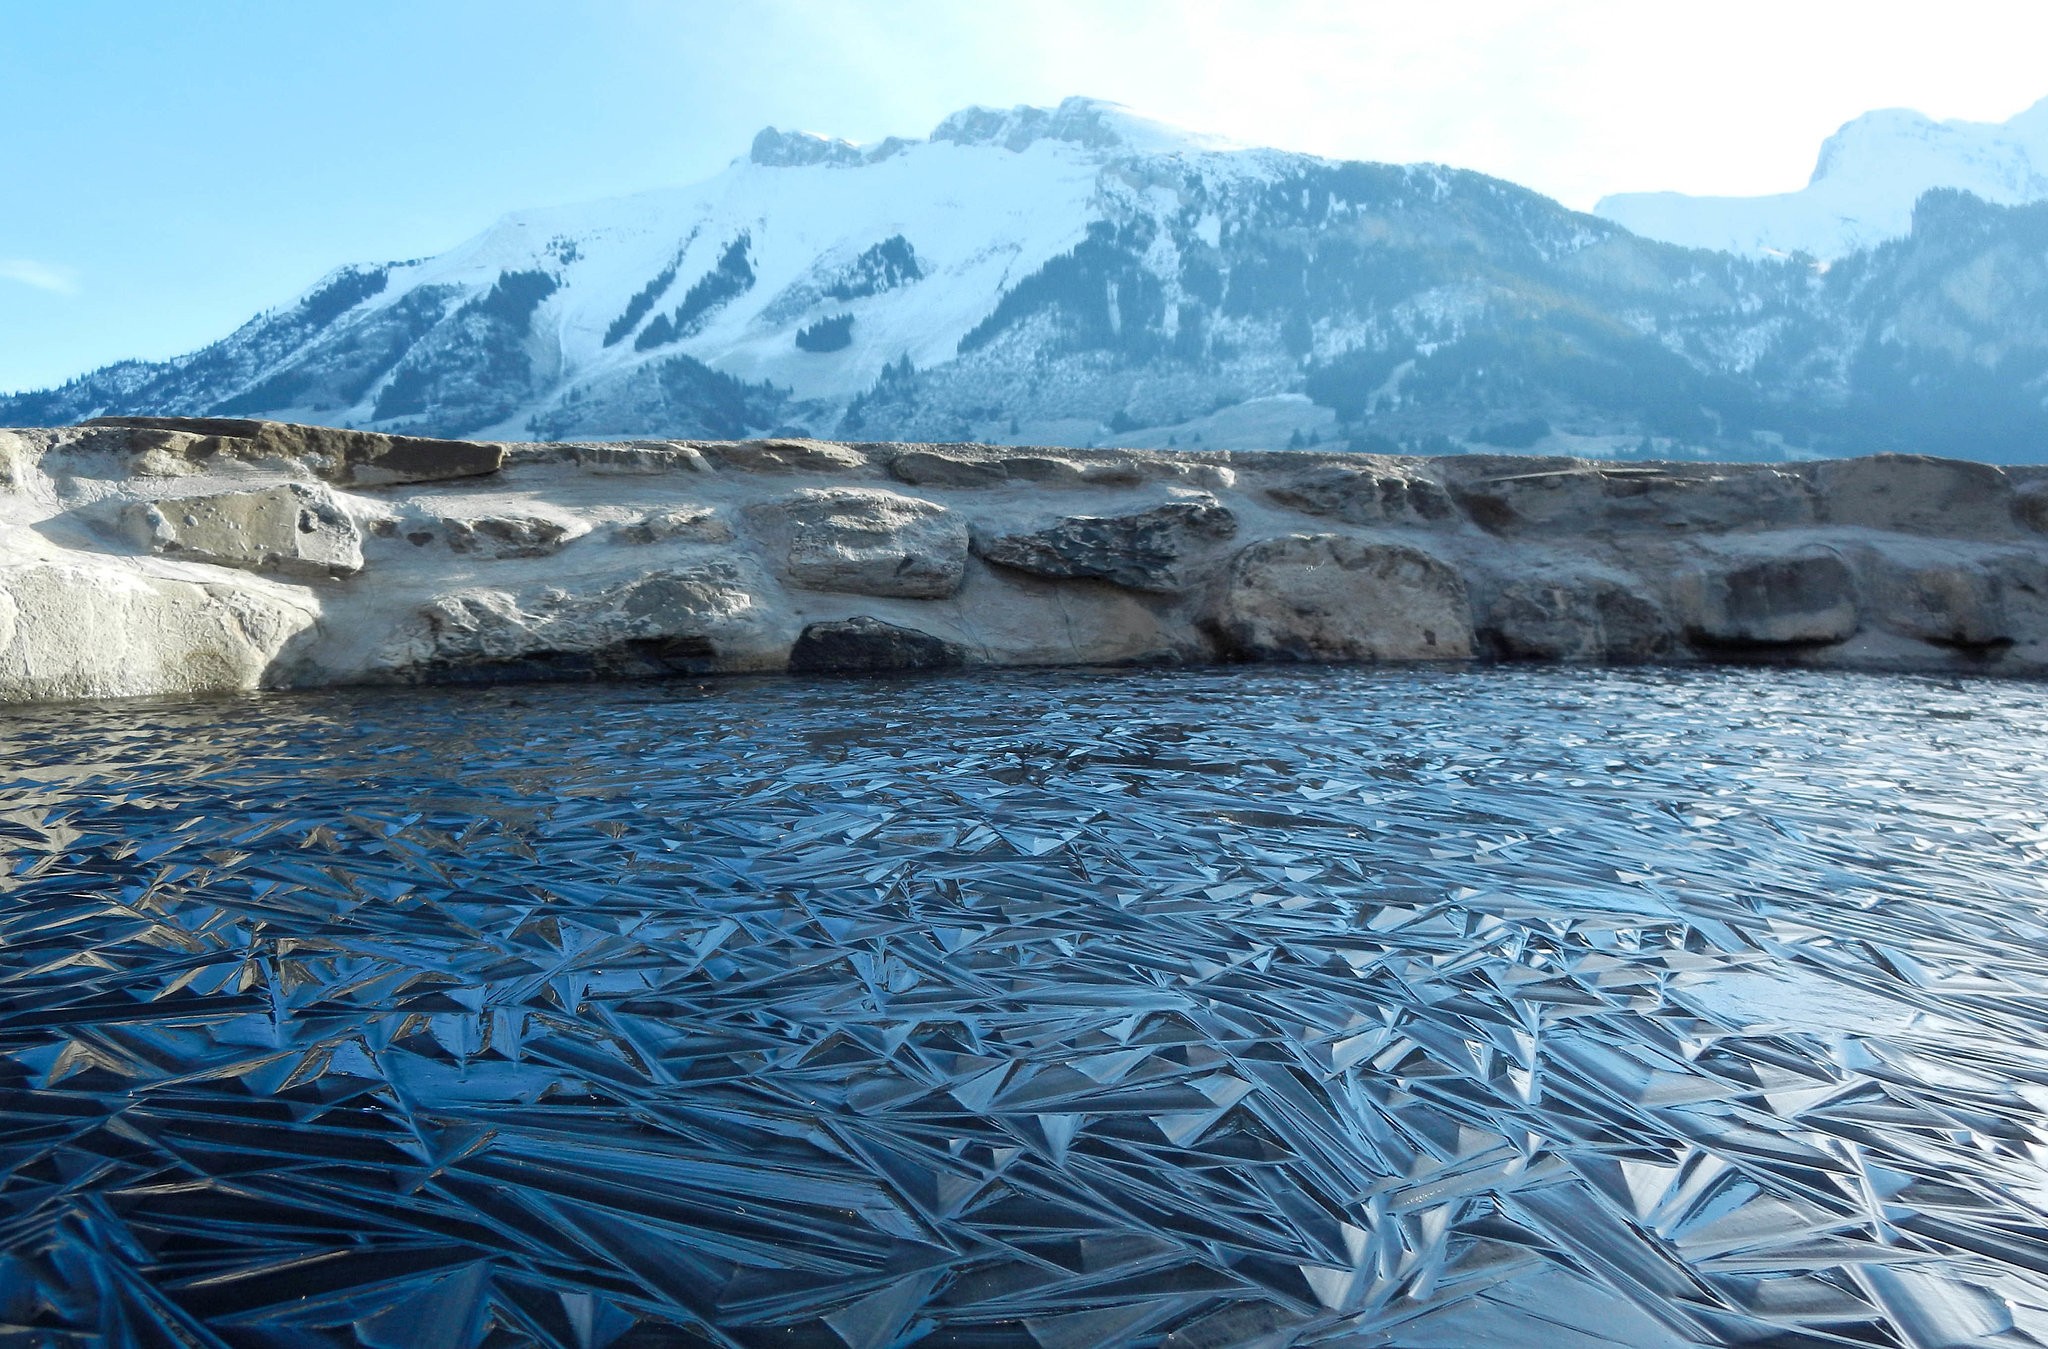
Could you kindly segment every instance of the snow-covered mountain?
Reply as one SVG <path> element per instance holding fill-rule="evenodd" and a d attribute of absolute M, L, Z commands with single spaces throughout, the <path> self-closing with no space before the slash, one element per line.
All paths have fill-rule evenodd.
<path fill-rule="evenodd" d="M 1594 212 L 1643 236 L 1685 246 L 1759 256 L 1801 253 L 1828 261 L 1909 233 L 1915 204 L 1929 189 L 1960 189 L 1994 204 L 2013 205 L 2048 200 L 2048 99 L 2002 124 L 1933 120 L 1905 108 L 1875 111 L 1851 121 L 1825 142 L 1809 184 L 1796 192 L 1752 197 L 1708 197 L 1669 192 L 1630 193 L 1605 196 Z"/>
<path fill-rule="evenodd" d="M 1259 448 L 1314 442 L 1437 452 L 1486 446 L 1617 455 L 1760 457 L 1900 449 L 2026 460 L 2048 457 L 2048 205 L 2002 208 L 1954 191 L 1921 198 L 1908 236 L 1819 269 L 1806 262 L 1679 249 L 1488 176 L 1440 166 L 1362 164 L 1221 143 L 1146 121 L 1102 102 L 1072 98 L 1055 109 L 963 110 L 923 139 L 863 145 L 768 129 L 724 173 L 690 187 L 515 215 L 435 259 L 340 269 L 288 306 L 185 358 L 105 367 L 55 390 L 0 398 L 0 424 L 56 424 L 114 412 L 243 415 L 494 439 L 809 434 L 847 438 Z M 1859 172 L 1869 148 L 1852 136 L 1834 153 L 1829 174 Z"/>

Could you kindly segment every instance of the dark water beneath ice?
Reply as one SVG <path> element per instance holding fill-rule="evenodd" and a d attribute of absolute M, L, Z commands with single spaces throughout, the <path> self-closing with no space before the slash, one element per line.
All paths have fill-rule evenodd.
<path fill-rule="evenodd" d="M 309 695 L 6 712 L 0 750 L 0 1331 L 157 1343 L 928 1345 L 2028 1345 L 2048 1342 L 2048 691 L 2029 685 L 1783 673 L 1232 671 Z"/>

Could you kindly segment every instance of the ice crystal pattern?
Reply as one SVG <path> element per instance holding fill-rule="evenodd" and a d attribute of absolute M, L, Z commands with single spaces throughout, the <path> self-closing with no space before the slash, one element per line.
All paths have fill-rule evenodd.
<path fill-rule="evenodd" d="M 480 1345 L 1714 1345 L 2036 1345 L 2048 1340 L 2048 939 L 2041 690 L 2024 686 L 1773 673 L 1222 671 L 319 695 L 10 712 L 0 748 L 0 1330 L 36 1343 Z"/>

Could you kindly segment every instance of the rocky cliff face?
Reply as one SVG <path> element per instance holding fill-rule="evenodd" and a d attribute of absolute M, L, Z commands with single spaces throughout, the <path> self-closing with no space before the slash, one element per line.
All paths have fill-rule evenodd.
<path fill-rule="evenodd" d="M 687 189 L 515 216 L 440 258 L 339 270 L 302 298 L 189 357 L 108 367 L 55 390 L 0 398 L 0 422 L 51 425 L 117 413 L 262 416 L 406 433 L 496 439 L 783 436 L 1245 450 L 1314 443 L 1380 452 L 1524 449 L 1605 457 L 1782 460 L 1883 450 L 2016 462 L 2048 459 L 2048 205 L 1995 206 L 1954 191 L 1921 198 L 1909 236 L 1820 269 L 1809 260 L 1750 259 L 1659 244 L 1508 183 L 1452 168 L 1333 162 L 1279 151 L 1222 148 L 1083 99 L 1055 109 L 967 110 L 920 140 L 867 147 L 770 130 L 724 175 Z"/>
<path fill-rule="evenodd" d="M 0 699 L 28 700 L 342 684 L 1232 660 L 1668 662 L 1729 661 L 2028 675 L 2048 673 L 2048 472 L 1894 455 L 1805 465 L 1620 464 L 1558 459 L 1052 450 L 955 444 L 833 443 L 805 439 L 478 444 L 246 421 L 143 420 L 0 435 Z"/>

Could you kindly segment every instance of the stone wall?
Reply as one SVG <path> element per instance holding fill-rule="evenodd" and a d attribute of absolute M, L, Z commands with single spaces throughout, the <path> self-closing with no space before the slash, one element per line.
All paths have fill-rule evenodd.
<path fill-rule="evenodd" d="M 2032 676 L 2048 671 L 2048 472 L 1901 456 L 1790 465 L 1627 464 L 1481 455 L 1428 460 L 1308 453 L 1190 453 L 769 441 L 482 445 L 233 420 L 125 419 L 70 428 L 0 432 L 0 700 L 94 697 L 334 684 L 1236 660 L 1355 661 L 1746 662 Z"/>

